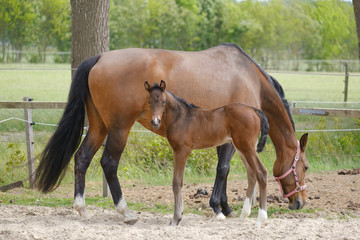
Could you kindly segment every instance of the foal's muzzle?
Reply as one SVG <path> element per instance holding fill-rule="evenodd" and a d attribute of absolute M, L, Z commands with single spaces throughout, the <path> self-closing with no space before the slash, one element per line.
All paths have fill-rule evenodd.
<path fill-rule="evenodd" d="M 157 117 L 156 117 L 152 119 L 151 122 L 152 125 L 155 130 L 159 129 L 159 128 L 161 124 L 161 120 Z"/>

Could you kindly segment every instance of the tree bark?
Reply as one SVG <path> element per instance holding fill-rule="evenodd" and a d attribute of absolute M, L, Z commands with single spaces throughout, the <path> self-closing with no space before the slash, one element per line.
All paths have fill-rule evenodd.
<path fill-rule="evenodd" d="M 77 68 L 79 64 L 87 58 L 92 56 L 109 50 L 109 20 L 110 0 L 71 0 L 72 20 L 72 44 L 71 67 L 72 69 Z M 72 75 L 75 73 L 72 70 Z"/>
<path fill-rule="evenodd" d="M 360 0 L 353 0 L 354 12 L 356 24 L 357 35 L 358 39 L 359 52 L 358 53 L 359 61 L 360 59 Z"/>

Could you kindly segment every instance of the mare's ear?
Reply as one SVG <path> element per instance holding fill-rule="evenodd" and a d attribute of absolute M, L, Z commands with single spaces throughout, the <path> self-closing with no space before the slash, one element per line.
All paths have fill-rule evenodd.
<path fill-rule="evenodd" d="M 145 89 L 146 89 L 149 93 L 151 89 L 151 85 L 146 81 L 144 84 Z"/>
<path fill-rule="evenodd" d="M 161 80 L 160 85 L 160 89 L 163 91 L 165 91 L 166 87 L 166 85 L 165 81 Z"/>
<path fill-rule="evenodd" d="M 308 133 L 305 133 L 300 139 L 300 147 L 301 151 L 305 151 L 305 148 L 307 143 L 308 137 Z"/>

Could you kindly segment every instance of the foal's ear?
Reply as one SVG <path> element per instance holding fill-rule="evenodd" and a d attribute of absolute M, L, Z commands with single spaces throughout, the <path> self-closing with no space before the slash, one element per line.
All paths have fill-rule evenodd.
<path fill-rule="evenodd" d="M 305 133 L 300 139 L 300 147 L 301 151 L 304 151 L 307 143 L 308 137 L 308 133 Z"/>
<path fill-rule="evenodd" d="M 149 93 L 151 89 L 151 85 L 146 81 L 144 84 L 145 89 L 146 89 Z"/>
<path fill-rule="evenodd" d="M 160 85 L 160 89 L 163 91 L 165 91 L 166 87 L 166 85 L 165 81 L 161 80 Z"/>

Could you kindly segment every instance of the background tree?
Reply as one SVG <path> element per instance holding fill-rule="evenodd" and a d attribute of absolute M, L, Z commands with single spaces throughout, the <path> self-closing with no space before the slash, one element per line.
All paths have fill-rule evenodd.
<path fill-rule="evenodd" d="M 267 1 L 255 0 L 236 1 L 232 0 L 120 0 L 92 1 L 80 1 L 71 1 L 71 5 L 78 4 L 84 4 L 74 16 L 74 23 L 73 35 L 80 39 L 83 32 L 90 28 L 97 28 L 103 23 L 95 20 L 104 11 L 100 5 L 111 3 L 110 16 L 105 16 L 110 19 L 110 48 L 115 49 L 131 47 L 160 48 L 183 50 L 202 50 L 226 42 L 233 42 L 239 45 L 260 63 L 264 59 L 353 59 L 358 57 L 359 52 L 354 13 L 360 13 L 356 5 L 360 0 L 356 0 L 352 2 L 341 0 L 271 0 Z M 23 50 L 33 52 L 35 48 L 40 54 L 39 59 L 45 60 L 45 53 L 49 47 L 55 48 L 59 51 L 71 51 L 71 12 L 68 0 L 0 0 L 0 41 L 2 53 L 0 61 L 21 61 Z M 98 33 L 89 38 L 85 36 L 84 41 L 89 41 L 98 46 L 103 33 Z M 83 44 L 76 45 L 78 40 L 73 41 L 73 49 L 83 48 Z M 86 51 L 90 55 L 107 50 L 107 46 L 98 51 Z M 80 25 L 79 21 L 83 21 L 84 26 L 76 30 L 76 25 Z M 54 62 L 60 62 L 66 60 L 56 57 Z M 108 28 L 99 27 L 100 31 Z M 81 16 L 86 19 L 75 19 Z M 82 56 L 80 61 L 86 57 Z"/>
<path fill-rule="evenodd" d="M 64 51 L 66 42 L 69 42 L 70 40 L 70 7 L 68 0 L 39 0 L 35 1 L 36 5 L 36 10 L 37 16 L 35 26 L 34 37 L 38 50 L 38 54 L 41 62 L 45 63 L 46 59 L 46 51 L 49 46 L 57 46 L 59 51 Z"/>
<path fill-rule="evenodd" d="M 109 50 L 109 20 L 110 0 L 95 1 L 81 0 L 71 0 L 72 20 L 72 48 L 71 67 L 76 69 L 82 61 L 89 57 Z"/>
<path fill-rule="evenodd" d="M 358 42 L 358 56 L 360 60 L 360 0 L 353 0 L 354 12 L 356 22 L 356 26 Z"/>
<path fill-rule="evenodd" d="M 1 39 L 3 54 L 3 60 L 5 60 L 6 51 L 12 50 L 12 54 L 7 54 L 8 61 L 20 62 L 22 57 L 22 51 L 25 45 L 29 43 L 31 39 L 27 36 L 30 36 L 33 29 L 33 22 L 35 15 L 33 12 L 33 4 L 31 1 L 21 0 L 1 0 L 0 5 L 1 5 L 0 12 Z"/>

